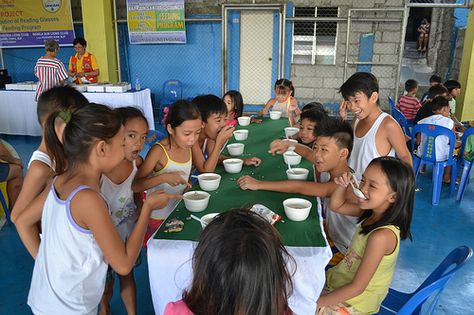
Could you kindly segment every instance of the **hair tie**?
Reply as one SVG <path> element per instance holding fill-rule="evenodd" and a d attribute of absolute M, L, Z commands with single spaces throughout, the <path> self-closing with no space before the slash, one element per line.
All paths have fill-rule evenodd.
<path fill-rule="evenodd" d="M 65 110 L 60 112 L 59 112 L 58 116 L 67 124 L 70 121 L 72 114 L 70 110 Z"/>
<path fill-rule="evenodd" d="M 166 119 L 168 115 L 169 111 L 169 107 L 165 107 L 164 109 L 163 107 L 163 111 L 164 115 L 162 121 L 162 122 L 165 126 L 166 122 Z"/>

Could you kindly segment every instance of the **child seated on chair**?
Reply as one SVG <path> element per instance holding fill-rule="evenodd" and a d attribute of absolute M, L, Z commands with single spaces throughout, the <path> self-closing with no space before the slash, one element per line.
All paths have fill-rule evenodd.
<path fill-rule="evenodd" d="M 275 82 L 274 88 L 275 94 L 275 98 L 271 98 L 265 105 L 264 108 L 257 115 L 261 116 L 269 113 L 270 107 L 274 111 L 278 111 L 282 112 L 282 117 L 288 117 L 290 126 L 295 126 L 299 116 L 301 112 L 297 105 L 296 99 L 294 97 L 294 89 L 293 85 L 291 81 L 286 79 L 280 79 Z"/>
<path fill-rule="evenodd" d="M 436 85 L 431 86 L 428 91 L 428 95 L 422 103 L 422 107 L 419 109 L 413 122 L 414 125 L 418 123 L 420 120 L 430 116 L 434 114 L 433 113 L 431 107 L 431 100 L 438 96 L 442 96 L 447 97 L 448 95 L 448 91 L 444 85 L 440 84 L 436 84 Z"/>
<path fill-rule="evenodd" d="M 450 117 L 450 111 L 449 102 L 447 98 L 443 96 L 437 96 L 431 102 L 431 107 L 434 114 L 419 121 L 418 124 L 429 124 L 441 126 L 450 129 L 454 131 L 454 121 Z M 449 157 L 449 138 L 445 136 L 440 136 L 435 139 L 436 161 L 446 161 Z M 425 149 L 427 140 L 425 135 L 421 135 L 420 145 L 418 147 L 417 156 L 421 157 Z M 450 174 L 451 166 L 447 166 L 444 171 L 443 182 L 450 183 Z"/>
<path fill-rule="evenodd" d="M 401 96 L 396 106 L 405 117 L 409 123 L 412 123 L 418 111 L 422 106 L 418 99 L 417 99 L 416 95 L 418 91 L 418 81 L 410 79 L 405 82 L 405 88 L 406 94 Z"/>
<path fill-rule="evenodd" d="M 237 125 L 237 118 L 242 116 L 243 110 L 244 105 L 242 96 L 240 92 L 234 90 L 230 90 L 224 95 L 223 100 L 226 105 L 227 109 L 226 125 L 234 127 Z"/>
<path fill-rule="evenodd" d="M 460 123 L 455 115 L 456 109 L 456 97 L 460 95 L 461 91 L 461 84 L 456 80 L 449 80 L 444 83 L 444 84 L 448 91 L 449 92 L 448 97 L 450 109 L 450 116 L 453 121 L 454 121 L 455 127 L 457 131 L 464 131 L 464 126 Z"/>
<path fill-rule="evenodd" d="M 6 211 L 11 211 L 17 199 L 21 189 L 23 181 L 23 164 L 21 160 L 13 156 L 12 154 L 4 144 L 2 140 L 0 140 L 0 182 L 7 182 L 7 193 L 9 204 L 9 209 L 3 209 Z"/>

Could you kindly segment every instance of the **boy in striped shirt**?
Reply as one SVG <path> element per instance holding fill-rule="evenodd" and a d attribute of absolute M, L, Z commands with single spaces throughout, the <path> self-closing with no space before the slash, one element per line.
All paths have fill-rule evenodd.
<path fill-rule="evenodd" d="M 45 48 L 46 54 L 39 58 L 35 66 L 34 71 L 35 76 L 39 79 L 38 87 L 37 87 L 35 100 L 45 91 L 50 89 L 55 86 L 62 85 L 64 81 L 68 78 L 68 75 L 64 65 L 59 59 L 55 58 L 58 52 L 59 48 L 59 44 L 54 40 L 45 40 Z"/>
<path fill-rule="evenodd" d="M 422 105 L 416 97 L 418 90 L 418 83 L 416 80 L 410 79 L 405 82 L 405 88 L 406 94 L 401 96 L 396 106 L 402 113 L 410 124 L 414 120 L 418 111 Z"/>

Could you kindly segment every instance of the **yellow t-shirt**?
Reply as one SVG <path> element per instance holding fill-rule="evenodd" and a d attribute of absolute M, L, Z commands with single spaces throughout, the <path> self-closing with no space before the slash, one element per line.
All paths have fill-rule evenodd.
<path fill-rule="evenodd" d="M 393 225 L 382 226 L 374 230 L 367 235 L 361 234 L 361 226 L 359 224 L 352 239 L 348 250 L 343 260 L 337 265 L 327 271 L 326 276 L 327 280 L 326 284 L 329 290 L 332 291 L 345 285 L 351 283 L 359 267 L 366 248 L 368 238 L 371 233 L 379 229 L 389 229 L 397 236 L 397 244 L 395 250 L 389 255 L 383 257 L 367 287 L 362 294 L 350 299 L 345 302 L 353 306 L 357 311 L 369 314 L 377 313 L 383 300 L 386 296 L 391 283 L 399 251 L 400 235 L 399 229 Z"/>
<path fill-rule="evenodd" d="M 97 61 L 94 55 L 91 55 L 87 52 L 85 52 L 85 53 L 80 59 L 77 54 L 76 52 L 75 56 L 77 61 L 76 64 L 76 68 L 78 72 L 82 72 L 82 63 L 84 56 L 88 56 L 90 55 L 91 59 L 92 69 L 96 70 L 97 69 L 99 68 L 97 62 Z M 68 68 L 71 72 L 72 70 L 72 66 L 71 59 L 70 57 L 69 66 Z"/>

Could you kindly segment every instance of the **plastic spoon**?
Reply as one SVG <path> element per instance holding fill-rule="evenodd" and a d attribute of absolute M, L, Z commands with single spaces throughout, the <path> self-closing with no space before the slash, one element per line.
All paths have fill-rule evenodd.
<path fill-rule="evenodd" d="M 354 173 L 352 173 L 352 176 L 354 181 L 356 185 L 356 186 L 354 185 L 352 181 L 350 183 L 352 187 L 354 193 L 358 198 L 363 199 L 367 199 L 363 192 L 359 189 L 359 184 L 356 178 Z"/>
<path fill-rule="evenodd" d="M 191 213 L 190 217 L 195 220 L 199 222 L 203 225 L 205 225 L 203 226 L 207 225 L 207 222 L 202 221 L 200 218 L 192 214 Z"/>

